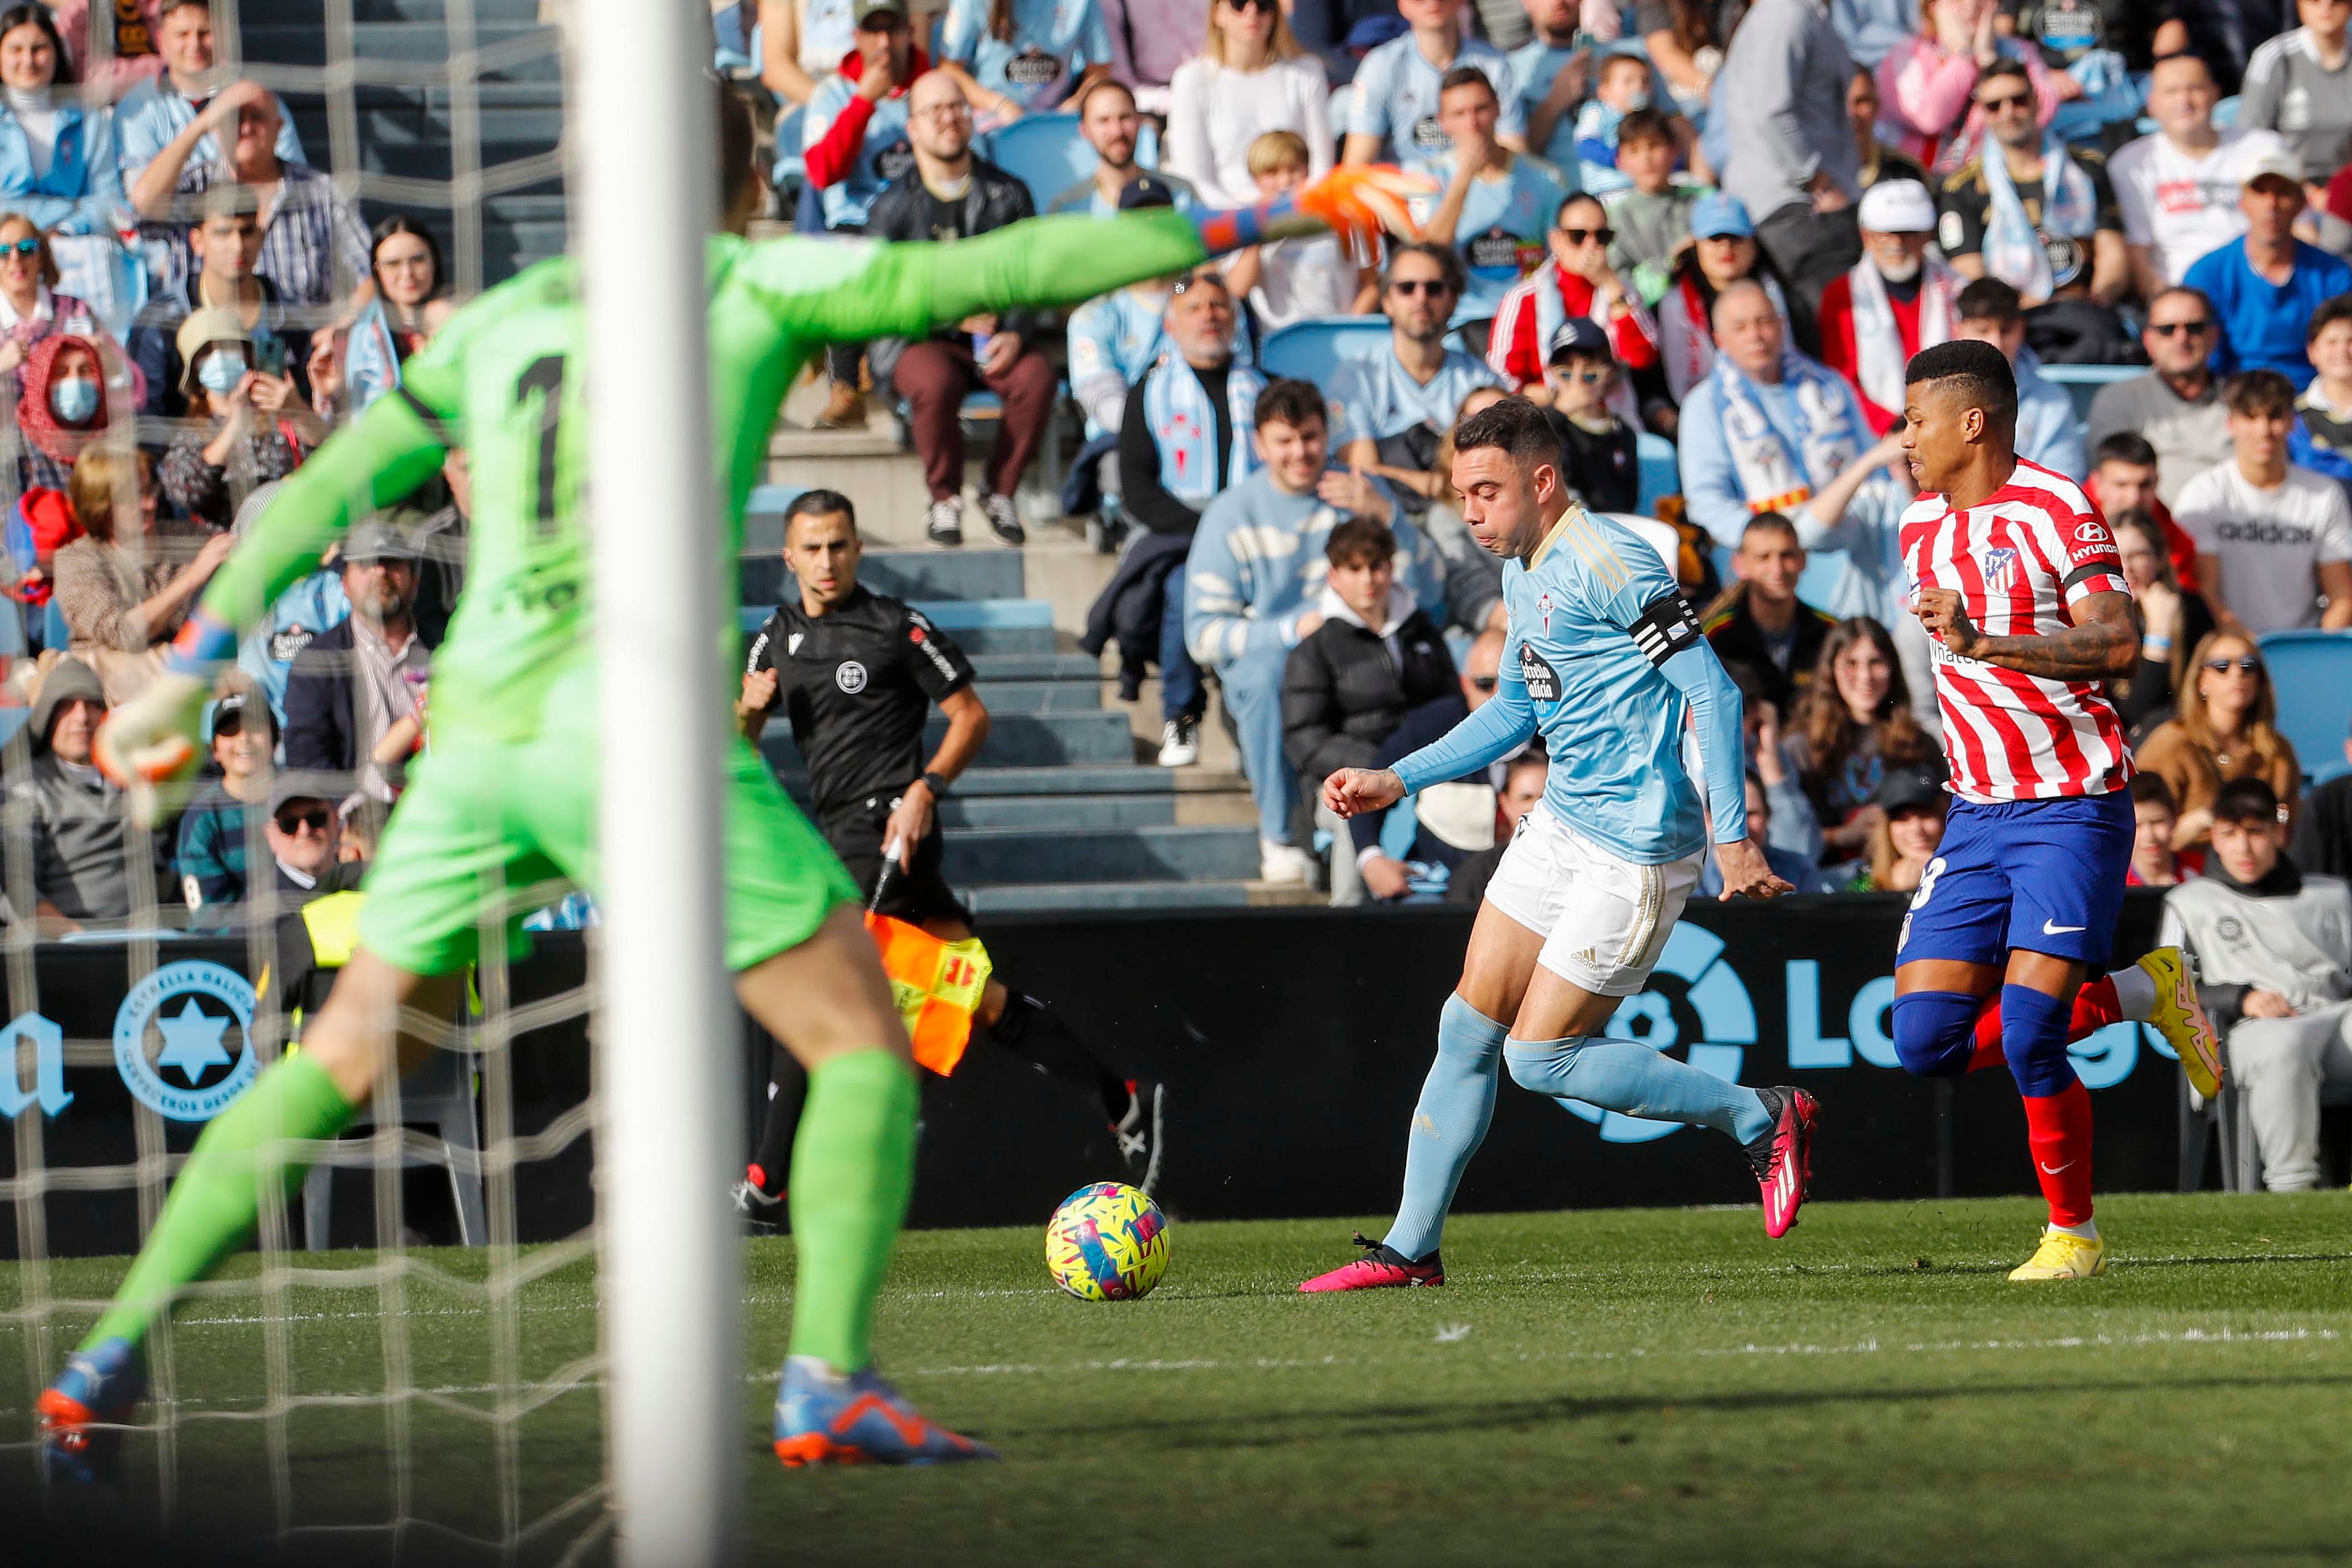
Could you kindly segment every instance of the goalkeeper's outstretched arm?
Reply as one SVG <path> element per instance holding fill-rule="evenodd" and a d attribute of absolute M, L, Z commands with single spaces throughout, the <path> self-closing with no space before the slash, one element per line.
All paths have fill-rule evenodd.
<path fill-rule="evenodd" d="M 1255 244 L 1335 229 L 1360 246 L 1382 230 L 1408 236 L 1413 231 L 1403 198 L 1421 182 L 1392 170 L 1347 167 L 1297 193 L 1247 207 L 1187 214 L 1170 209 L 1131 212 L 1108 221 L 1078 216 L 1031 218 L 953 244 L 911 241 L 875 244 L 856 254 L 828 244 L 823 262 L 811 256 L 812 241 L 780 239 L 752 247 L 745 278 L 790 334 L 804 340 L 846 342 L 883 336 L 917 337 L 967 316 L 1074 304 L 1137 282 L 1185 271 L 1225 252 Z"/>

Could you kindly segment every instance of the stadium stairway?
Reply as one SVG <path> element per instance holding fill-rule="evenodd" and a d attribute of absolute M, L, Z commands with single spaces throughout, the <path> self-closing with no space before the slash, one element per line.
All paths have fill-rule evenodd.
<path fill-rule="evenodd" d="M 446 77 L 455 50 L 446 0 L 353 0 L 353 26 L 348 40 L 330 36 L 319 0 L 243 0 L 238 8 L 242 57 L 253 74 L 280 89 L 311 163 L 340 174 L 352 174 L 332 134 L 332 110 L 314 74 L 332 58 L 347 58 L 415 77 L 414 83 L 365 83 L 352 89 L 357 172 L 371 177 L 362 206 L 370 223 L 398 211 L 419 217 L 436 232 L 457 280 L 464 278 L 450 199 L 437 185 L 455 175 L 458 94 L 432 79 Z M 472 0 L 473 42 L 479 65 L 475 166 L 483 171 L 480 284 L 494 283 L 564 247 L 566 206 L 561 173 L 553 158 L 562 132 L 562 66 L 555 46 L 561 29 L 541 22 L 541 0 Z M 404 188 L 401 180 L 435 183 Z"/>
<path fill-rule="evenodd" d="M 1074 540 L 1055 537 L 1017 550 L 971 542 L 959 552 L 870 546 L 860 576 L 871 588 L 914 601 L 971 655 L 992 723 L 983 752 L 942 806 L 950 879 L 978 910 L 1226 907 L 1297 900 L 1304 890 L 1258 884 L 1255 812 L 1223 736 L 1205 733 L 1203 763 L 1181 771 L 1158 768 L 1155 693 L 1129 710 L 1116 701 L 1100 661 L 1074 649 L 1069 608 L 1108 562 Z M 743 623 L 754 628 L 787 583 L 776 553 L 782 491 L 755 492 L 743 573 Z M 770 727 L 763 748 L 789 788 L 802 793 L 806 778 L 784 725 Z M 926 738 L 936 744 L 946 724 L 934 713 Z"/>

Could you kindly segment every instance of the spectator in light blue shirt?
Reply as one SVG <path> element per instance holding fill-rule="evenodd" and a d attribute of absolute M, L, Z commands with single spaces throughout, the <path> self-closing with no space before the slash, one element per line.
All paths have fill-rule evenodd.
<path fill-rule="evenodd" d="M 2315 374 L 2306 353 L 2306 328 L 2321 303 L 2352 289 L 2352 268 L 2343 259 L 2295 237 L 2292 226 L 2304 212 L 2305 195 L 2295 158 L 2282 153 L 2258 156 L 2247 170 L 2240 190 L 2240 207 L 2249 224 L 2247 233 L 2197 259 L 2186 271 L 2184 285 L 2202 290 L 2211 301 L 2221 330 L 2210 360 L 2214 372 L 2226 375 L 2248 370 L 2274 370 L 2287 376 L 2300 393 Z"/>
<path fill-rule="evenodd" d="M 978 107 L 1002 120 L 1083 100 L 1091 85 L 1109 75 L 1113 58 L 1108 29 L 1093 0 L 950 0 L 940 37 L 940 59 L 964 67 L 980 86 Z M 1011 114 L 1003 113 L 990 93 L 1010 100 Z"/>
<path fill-rule="evenodd" d="M 1370 51 L 1356 72 L 1354 103 L 1344 128 L 1343 161 L 1350 163 L 1402 162 L 1444 152 L 1449 140 L 1437 120 L 1442 80 L 1456 66 L 1472 65 L 1486 72 L 1502 104 L 1496 140 L 1517 152 L 1526 148 L 1523 104 L 1509 58 L 1497 49 L 1464 33 L 1458 0 L 1398 0 L 1398 10 L 1412 30 Z"/>
<path fill-rule="evenodd" d="M 2081 423 L 2067 390 L 2039 374 L 2039 360 L 2025 345 L 2026 323 L 2017 290 L 1997 279 L 1986 278 L 1969 284 L 1958 296 L 1956 337 L 1986 342 L 2000 348 L 2010 360 L 2016 377 L 2019 405 L 2015 439 L 2016 455 L 2062 474 L 2079 484 L 2089 477 L 2090 464 Z"/>
<path fill-rule="evenodd" d="M 1428 539 L 1407 521 L 1385 485 L 1360 473 L 1328 470 L 1328 435 L 1324 399 L 1313 385 L 1292 378 L 1274 381 L 1257 396 L 1253 419 L 1263 468 L 1214 497 L 1198 523 L 1185 569 L 1184 638 L 1195 661 L 1217 672 L 1229 716 L 1234 720 L 1259 819 L 1262 879 L 1270 881 L 1305 882 L 1311 873 L 1309 851 L 1291 822 L 1299 790 L 1283 752 L 1281 688 L 1289 651 L 1323 623 L 1314 605 L 1328 578 L 1323 551 L 1332 528 L 1345 517 L 1363 516 L 1387 523 L 1397 540 L 1397 581 L 1422 605 L 1444 603 L 1444 573 Z"/>
<path fill-rule="evenodd" d="M 114 149 L 110 117 L 106 110 L 87 107 L 76 93 L 55 91 L 56 77 L 65 52 L 46 6 L 20 4 L 0 13 L 0 89 L 5 89 L 5 103 L 0 105 L 0 208 L 23 215 L 46 231 L 69 235 L 103 235 L 112 228 L 126 205 Z"/>
<path fill-rule="evenodd" d="M 1451 427 L 1463 399 L 1476 387 L 1501 384 L 1501 377 L 1485 362 L 1444 345 L 1448 321 L 1465 289 L 1465 270 L 1460 258 L 1450 248 L 1421 241 L 1393 246 L 1382 279 L 1381 306 L 1392 327 L 1388 349 L 1341 363 L 1328 379 L 1332 441 L 1349 466 L 1370 471 L 1382 461 L 1380 443 L 1409 435 L 1433 458 L 1437 439 Z M 1426 469 L 1426 461 L 1401 466 Z"/>
<path fill-rule="evenodd" d="M 1574 121 L 1590 75 L 1591 53 L 1580 31 L 1578 0 L 1525 0 L 1535 37 L 1507 56 L 1519 97 L 1528 146 L 1548 162 L 1566 169 L 1576 159 Z"/>
<path fill-rule="evenodd" d="M 1048 216 L 1082 211 L 1097 219 L 1114 217 L 1120 210 L 1120 195 L 1127 186 L 1147 174 L 1135 160 L 1142 122 L 1132 90 L 1117 80 L 1106 80 L 1088 89 L 1079 105 L 1081 136 L 1097 153 L 1097 167 L 1091 176 L 1053 196 L 1045 206 Z M 1156 170 L 1150 174 L 1168 191 L 1176 208 L 1190 213 L 1197 204 L 1196 191 L 1187 181 Z"/>
<path fill-rule="evenodd" d="M 1467 284 L 1452 320 L 1493 318 L 1505 294 L 1546 257 L 1548 237 L 1559 207 L 1575 187 L 1573 178 L 1540 160 L 1501 147 L 1494 137 L 1500 106 L 1490 81 L 1474 66 L 1458 66 L 1447 73 L 1440 100 L 1440 123 L 1452 143 L 1446 150 L 1411 165 L 1437 182 L 1440 193 L 1415 199 L 1411 205 L 1426 241 L 1453 247 L 1465 263 Z"/>

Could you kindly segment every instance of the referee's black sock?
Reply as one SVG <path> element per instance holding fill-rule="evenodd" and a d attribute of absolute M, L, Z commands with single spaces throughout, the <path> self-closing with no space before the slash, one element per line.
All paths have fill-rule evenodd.
<path fill-rule="evenodd" d="M 798 1062 L 780 1043 L 772 1047 L 768 1108 L 761 1135 L 748 1176 L 764 1195 L 773 1199 L 784 1192 L 794 1137 L 806 1093 L 807 1077 Z"/>
<path fill-rule="evenodd" d="M 1040 1071 L 1098 1100 L 1108 1120 L 1115 1124 L 1126 1113 L 1130 1100 L 1127 1079 L 1104 1063 L 1099 1055 L 1070 1028 L 1057 1012 L 1024 994 L 1012 992 L 1001 1017 L 987 1031 L 995 1044 L 1034 1066 Z"/>

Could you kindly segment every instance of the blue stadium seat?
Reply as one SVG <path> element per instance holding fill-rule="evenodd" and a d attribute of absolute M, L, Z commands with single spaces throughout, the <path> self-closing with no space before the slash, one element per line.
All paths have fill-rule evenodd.
<path fill-rule="evenodd" d="M 1370 358 L 1385 349 L 1391 340 L 1391 325 L 1384 316 L 1321 317 L 1290 323 L 1267 335 L 1259 351 L 1259 367 L 1270 377 L 1296 377 L 1323 387 L 1337 366 L 1346 361 Z"/>
<path fill-rule="evenodd" d="M 806 106 L 791 103 L 780 112 L 774 126 L 774 183 L 780 187 L 788 180 L 797 181 L 805 175 L 803 126 Z"/>
<path fill-rule="evenodd" d="M 2042 364 L 2041 372 L 2044 378 L 2067 389 L 2078 419 L 2087 419 L 2091 404 L 2100 389 L 2108 384 L 2146 374 L 2147 367 L 2134 365 L 2084 364 Z"/>
<path fill-rule="evenodd" d="M 2317 784 L 2349 771 L 2344 754 L 2348 721 L 2352 721 L 2352 632 L 2294 630 L 2268 634 L 2258 639 L 2277 702 L 2277 729 L 2292 744 L 2307 778 Z"/>
<path fill-rule="evenodd" d="M 1080 135 L 1078 116 L 1068 113 L 1029 114 L 981 138 L 981 154 L 1021 180 L 1029 189 L 1038 211 L 1043 212 L 1053 197 L 1093 174 L 1097 155 Z"/>
<path fill-rule="evenodd" d="M 1639 468 L 1639 498 L 1636 510 L 1646 516 L 1654 516 L 1659 499 L 1681 492 L 1675 447 L 1665 438 L 1645 431 L 1636 437 Z"/>

